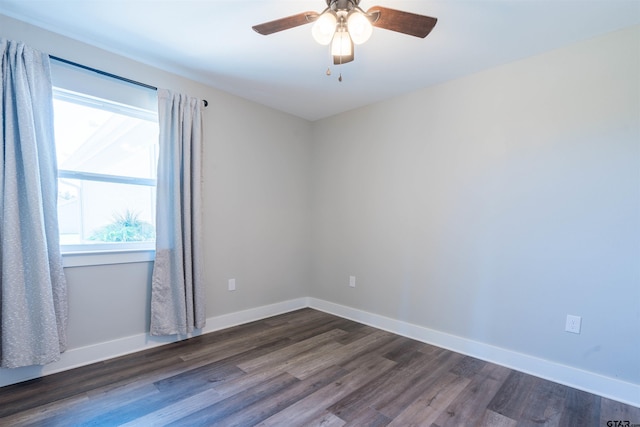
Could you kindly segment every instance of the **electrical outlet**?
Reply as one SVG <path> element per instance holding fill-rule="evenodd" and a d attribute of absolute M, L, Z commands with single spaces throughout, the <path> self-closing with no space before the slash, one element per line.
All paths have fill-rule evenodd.
<path fill-rule="evenodd" d="M 349 286 L 355 288 L 356 284 L 356 280 L 355 276 L 349 276 Z"/>
<path fill-rule="evenodd" d="M 228 282 L 228 290 L 231 291 L 235 291 L 236 289 L 236 283 L 235 279 L 229 279 Z"/>
<path fill-rule="evenodd" d="M 567 315 L 566 322 L 565 331 L 573 333 L 578 334 L 580 333 L 581 325 L 581 317 L 579 316 L 571 315 Z"/>

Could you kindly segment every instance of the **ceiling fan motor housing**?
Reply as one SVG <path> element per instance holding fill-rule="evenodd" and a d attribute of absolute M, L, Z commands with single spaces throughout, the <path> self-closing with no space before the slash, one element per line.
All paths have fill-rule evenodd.
<path fill-rule="evenodd" d="M 338 11 L 349 11 L 355 7 L 357 7 L 360 1 L 361 0 L 326 0 L 327 5 L 331 10 Z"/>

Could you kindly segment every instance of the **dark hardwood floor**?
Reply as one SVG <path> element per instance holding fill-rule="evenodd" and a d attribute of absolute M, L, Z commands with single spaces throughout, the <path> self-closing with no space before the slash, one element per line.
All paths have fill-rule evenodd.
<path fill-rule="evenodd" d="M 502 367 L 310 309 L 305 309 L 282 315 L 19 384 L 0 388 L 0 425 L 5 426 L 237 426 L 475 426 L 608 426 L 607 421 L 622 420 L 640 424 L 640 409 Z"/>

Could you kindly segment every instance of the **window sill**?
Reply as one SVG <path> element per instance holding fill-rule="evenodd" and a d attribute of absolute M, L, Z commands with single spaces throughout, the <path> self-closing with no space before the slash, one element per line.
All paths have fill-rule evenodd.
<path fill-rule="evenodd" d="M 68 251 L 62 253 L 63 263 L 63 267 L 74 267 L 104 265 L 146 262 L 150 262 L 155 260 L 155 249 L 118 249 L 116 250 L 104 250 L 82 251 Z"/>

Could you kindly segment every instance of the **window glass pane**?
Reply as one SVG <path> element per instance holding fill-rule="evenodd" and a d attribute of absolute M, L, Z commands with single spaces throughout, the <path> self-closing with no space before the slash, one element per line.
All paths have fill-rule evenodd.
<path fill-rule="evenodd" d="M 158 149 L 158 133 L 157 112 L 59 88 L 54 88 L 54 120 L 57 157 L 59 173 L 58 212 L 61 245 L 65 246 L 62 251 L 73 251 L 135 248 L 155 242 L 155 185 Z"/>
<path fill-rule="evenodd" d="M 59 169 L 103 174 L 155 179 L 157 161 L 158 123 L 152 120 L 153 116 L 144 118 L 140 117 L 141 113 L 135 112 L 137 116 L 126 114 L 125 108 L 121 106 L 110 108 L 107 103 L 98 106 L 86 105 L 56 96 L 54 100 L 55 122 L 55 133 L 58 165 Z"/>
<path fill-rule="evenodd" d="M 130 242 L 155 241 L 155 187 L 148 186 L 70 179 L 59 179 L 59 189 L 58 206 L 61 241 L 62 245 L 79 244 L 88 244 L 110 242 Z"/>

